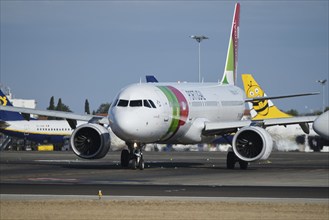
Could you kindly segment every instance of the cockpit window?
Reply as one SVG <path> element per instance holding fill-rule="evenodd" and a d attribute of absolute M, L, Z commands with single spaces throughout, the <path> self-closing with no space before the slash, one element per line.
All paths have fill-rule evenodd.
<path fill-rule="evenodd" d="M 114 105 L 114 106 L 123 107 L 128 107 L 126 106 L 133 107 L 143 107 L 143 106 L 147 108 L 157 108 L 152 100 L 132 100 L 118 99 L 120 100 L 115 100 Z"/>
<path fill-rule="evenodd" d="M 153 108 L 157 108 L 156 107 L 153 101 L 152 100 L 148 100 L 150 104 Z"/>
<path fill-rule="evenodd" d="M 143 106 L 143 104 L 142 100 L 131 100 L 129 104 L 130 107 L 139 107 Z"/>
<path fill-rule="evenodd" d="M 117 105 L 118 106 L 123 107 L 127 107 L 129 102 L 130 101 L 126 100 L 120 99 Z"/>
<path fill-rule="evenodd" d="M 151 108 L 151 107 L 150 103 L 146 100 L 143 100 L 144 107 Z"/>

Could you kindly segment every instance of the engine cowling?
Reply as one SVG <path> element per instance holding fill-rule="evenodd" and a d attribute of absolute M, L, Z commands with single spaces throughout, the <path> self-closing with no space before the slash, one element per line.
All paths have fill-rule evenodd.
<path fill-rule="evenodd" d="M 273 141 L 271 135 L 267 131 L 260 127 L 251 126 L 249 127 L 245 127 L 239 130 L 235 135 L 233 139 L 233 150 L 237 157 L 244 161 L 250 162 L 258 160 L 266 160 L 269 156 L 272 150 L 273 146 Z"/>
<path fill-rule="evenodd" d="M 99 159 L 104 157 L 107 153 L 110 148 L 111 144 L 111 140 L 109 131 L 104 127 L 98 124 L 87 123 L 81 125 L 75 129 L 70 138 L 70 142 L 72 149 L 76 155 L 82 158 L 87 159 Z"/>

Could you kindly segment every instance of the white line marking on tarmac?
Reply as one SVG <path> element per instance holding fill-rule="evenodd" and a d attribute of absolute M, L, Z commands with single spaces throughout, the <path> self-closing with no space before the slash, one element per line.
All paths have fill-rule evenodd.
<path fill-rule="evenodd" d="M 259 202 L 282 203 L 324 203 L 328 204 L 329 199 L 317 198 L 271 198 L 249 197 L 189 197 L 167 196 L 109 196 L 103 195 L 101 200 L 114 201 L 142 200 L 143 201 L 147 200 L 152 201 L 199 201 L 227 202 Z M 62 200 L 99 200 L 98 195 L 51 195 L 21 194 L 0 194 L 0 200 Z"/>

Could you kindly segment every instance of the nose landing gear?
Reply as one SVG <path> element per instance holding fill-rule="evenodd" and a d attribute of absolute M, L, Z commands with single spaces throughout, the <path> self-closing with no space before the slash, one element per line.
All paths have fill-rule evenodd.
<path fill-rule="evenodd" d="M 142 148 L 144 147 L 141 145 L 131 144 L 127 144 L 129 149 L 129 150 L 126 149 L 122 150 L 121 155 L 121 166 L 124 168 L 128 168 L 129 166 L 130 160 L 131 162 L 131 168 L 134 169 L 138 169 L 142 170 L 145 168 L 145 164 L 144 162 Z"/>

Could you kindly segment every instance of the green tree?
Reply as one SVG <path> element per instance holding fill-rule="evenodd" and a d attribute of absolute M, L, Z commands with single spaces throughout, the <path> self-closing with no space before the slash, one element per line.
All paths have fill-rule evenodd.
<path fill-rule="evenodd" d="M 297 110 L 293 109 L 290 110 L 286 112 L 286 113 L 293 116 L 298 116 L 299 114 Z"/>
<path fill-rule="evenodd" d="M 72 112 L 68 106 L 63 103 L 61 98 L 59 98 L 58 103 L 56 107 L 57 112 L 58 111 L 71 112 Z"/>
<path fill-rule="evenodd" d="M 57 111 L 62 111 L 63 103 L 62 105 L 62 100 L 63 99 L 59 98 L 56 108 Z"/>
<path fill-rule="evenodd" d="M 85 101 L 85 112 L 86 114 L 90 114 L 90 108 L 89 103 L 87 98 Z"/>
<path fill-rule="evenodd" d="M 49 110 L 55 110 L 54 97 L 53 95 L 50 100 L 50 103 L 48 108 L 46 109 Z"/>
<path fill-rule="evenodd" d="M 107 114 L 111 105 L 110 103 L 104 103 L 100 105 L 96 112 L 96 114 Z"/>

